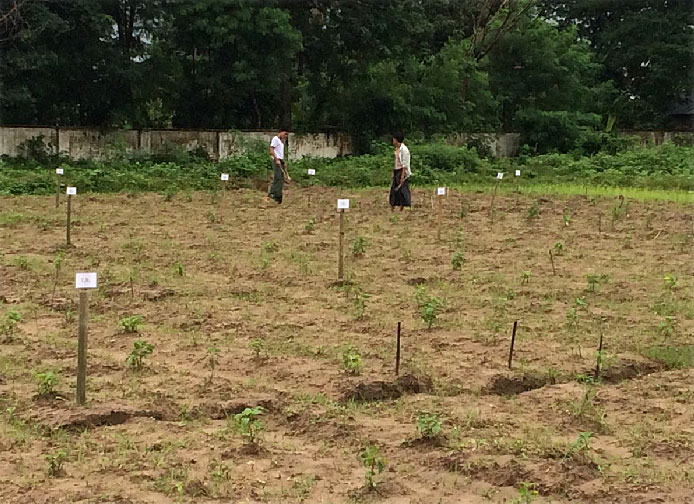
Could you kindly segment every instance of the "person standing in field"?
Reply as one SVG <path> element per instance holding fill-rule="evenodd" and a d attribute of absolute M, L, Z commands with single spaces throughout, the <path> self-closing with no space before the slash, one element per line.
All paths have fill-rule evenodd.
<path fill-rule="evenodd" d="M 273 179 L 269 189 L 266 201 L 270 199 L 274 200 L 277 204 L 281 204 L 283 199 L 283 188 L 285 182 L 290 183 L 291 179 L 288 173 L 285 160 L 284 149 L 285 146 L 283 142 L 287 140 L 288 132 L 283 129 L 273 138 L 270 144 L 269 151 L 272 159 L 273 167 Z"/>
<path fill-rule="evenodd" d="M 389 201 L 391 207 L 391 211 L 394 211 L 395 207 L 399 205 L 401 212 L 406 206 L 411 207 L 411 195 L 409 185 L 409 177 L 411 176 L 410 157 L 410 151 L 404 143 L 404 135 L 398 132 L 393 135 L 393 144 L 395 147 L 395 164 L 392 176 L 392 185 L 390 190 Z"/>

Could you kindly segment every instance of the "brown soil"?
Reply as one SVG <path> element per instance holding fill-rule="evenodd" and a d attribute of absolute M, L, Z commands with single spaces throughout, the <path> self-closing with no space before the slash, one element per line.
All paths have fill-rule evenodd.
<path fill-rule="evenodd" d="M 248 189 L 227 192 L 215 203 L 207 193 L 179 194 L 169 203 L 160 195 L 76 197 L 72 248 L 67 249 L 54 294 L 55 256 L 64 241 L 64 206 L 56 213 L 52 198 L 0 197 L 0 327 L 11 309 L 23 315 L 15 330 L 0 329 L 0 502 L 9 504 L 78 503 L 266 502 L 509 503 L 525 497 L 538 503 L 690 503 L 694 501 L 694 369 L 671 370 L 642 356 L 644 346 L 690 343 L 694 328 L 692 205 L 632 201 L 621 219 L 610 221 L 617 200 L 548 196 L 539 199 L 539 218 L 528 221 L 525 214 L 535 199 L 497 196 L 494 223 L 489 219 L 489 195 L 452 193 L 445 201 L 441 243 L 436 240 L 436 213 L 428 191 L 414 190 L 415 209 L 391 215 L 384 191 L 341 191 L 318 188 L 303 191 L 290 186 L 282 207 L 264 206 L 261 193 Z M 73 276 L 76 271 L 98 271 L 100 286 L 90 294 L 87 406 L 74 404 L 78 299 Z M 346 221 L 345 281 L 337 280 L 337 196 L 352 198 Z M 374 444 L 387 461 L 374 489 L 367 489 L 359 453 Z M 234 415 L 262 406 L 260 440 L 253 445 L 234 428 Z M 445 302 L 430 330 L 421 319 L 415 296 L 417 285 Z M 435 441 L 419 439 L 415 422 L 421 411 L 439 415 L 444 430 Z M 139 338 L 155 345 L 140 371 L 129 369 L 125 359 Z M 364 364 L 359 376 L 342 369 L 342 351 L 348 344 L 358 349 Z M 36 373 L 52 371 L 59 377 L 55 392 L 38 399 Z M 600 383 L 591 385 L 601 329 L 605 337 Z M 403 325 L 400 377 L 394 376 L 396 322 Z M 144 317 L 138 333 L 125 333 L 118 322 L 130 314 Z M 512 370 L 507 365 L 512 321 L 519 320 Z M 349 246 L 359 234 L 366 239 L 366 254 L 353 258 Z M 592 293 L 585 279 L 588 273 L 609 276 Z M 453 271 L 450 259 L 457 250 L 465 253 L 462 271 Z M 553 276 L 548 251 L 563 243 Z M 679 278 L 673 291 L 663 286 L 667 273 Z M 15 224 L 3 217 L 16 212 L 30 217 Z M 569 207 L 573 221 L 565 227 L 561 213 Z M 458 215 L 463 201 L 468 214 Z"/>

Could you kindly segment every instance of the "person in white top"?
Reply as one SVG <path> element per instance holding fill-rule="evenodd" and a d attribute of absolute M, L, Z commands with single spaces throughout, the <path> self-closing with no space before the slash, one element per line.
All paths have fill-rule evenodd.
<path fill-rule="evenodd" d="M 265 201 L 269 201 L 270 198 L 278 204 L 282 204 L 283 194 L 284 182 L 290 183 L 291 179 L 288 173 L 285 160 L 284 151 L 285 146 L 283 142 L 287 140 L 288 132 L 282 129 L 271 141 L 269 149 L 273 164 L 273 179 Z"/>
<path fill-rule="evenodd" d="M 409 179 L 411 175 L 410 156 L 409 150 L 404 143 L 404 135 L 396 132 L 393 136 L 393 144 L 395 147 L 395 161 L 394 170 L 392 174 L 392 184 L 389 196 L 389 202 L 391 207 L 391 211 L 394 211 L 395 207 L 399 205 L 401 212 L 406 206 L 411 207 L 411 195 L 409 185 Z"/>

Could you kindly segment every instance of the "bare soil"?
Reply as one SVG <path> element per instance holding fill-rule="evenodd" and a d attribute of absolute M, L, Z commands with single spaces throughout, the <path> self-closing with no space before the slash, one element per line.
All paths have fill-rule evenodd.
<path fill-rule="evenodd" d="M 65 241 L 64 204 L 56 211 L 52 197 L 0 197 L 0 325 L 14 309 L 23 317 L 16 327 L 0 330 L 0 503 L 46 503 L 299 502 L 470 503 L 694 503 L 694 369 L 669 370 L 665 364 L 643 356 L 645 347 L 694 343 L 693 206 L 670 203 L 585 198 L 498 196 L 491 216 L 489 195 L 451 193 L 443 203 L 442 240 L 437 242 L 437 210 L 428 190 L 414 189 L 414 209 L 390 213 L 385 190 L 351 191 L 317 188 L 302 190 L 289 186 L 282 207 L 264 205 L 262 193 L 251 190 L 176 195 L 170 202 L 161 195 L 78 195 L 74 200 L 73 241 L 56 276 L 55 260 Z M 77 310 L 76 271 L 98 271 L 100 288 L 90 292 L 87 405 L 75 405 Z M 233 415 L 262 405 L 260 440 L 252 445 L 233 428 Z M 359 454 L 368 445 L 376 445 L 387 462 L 373 489 L 367 489 Z M 345 282 L 337 282 L 338 196 L 352 199 L 345 217 Z M 421 319 L 415 293 L 418 286 L 444 302 L 430 330 Z M 421 439 L 416 420 L 421 411 L 439 416 L 443 432 L 433 440 Z M 136 339 L 155 345 L 140 371 L 131 369 L 125 361 Z M 358 350 L 364 364 L 358 375 L 344 370 L 342 352 L 349 344 Z M 59 381 L 50 395 L 39 397 L 36 373 L 54 371 Z M 396 322 L 403 322 L 400 376 L 394 374 Z M 124 333 L 118 321 L 136 314 L 145 320 L 137 333 Z M 512 321 L 519 321 L 512 370 L 507 369 Z M 601 378 L 593 384 L 601 330 L 604 337 Z M 358 236 L 365 237 L 365 254 L 353 257 L 349 247 Z M 465 254 L 460 272 L 450 265 L 456 251 Z M 592 291 L 585 275 L 604 275 Z M 676 286 L 665 286 L 664 275 L 676 275 Z M 532 203 L 537 203 L 537 218 L 527 218 Z M 211 347 L 220 351 L 211 367 Z M 570 209 L 570 223 L 561 218 Z"/>

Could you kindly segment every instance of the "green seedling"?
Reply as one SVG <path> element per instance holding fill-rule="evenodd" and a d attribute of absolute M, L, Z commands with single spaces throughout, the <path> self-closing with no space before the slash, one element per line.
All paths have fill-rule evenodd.
<path fill-rule="evenodd" d="M 675 290 L 678 284 L 678 280 L 676 275 L 672 274 L 668 274 L 663 277 L 664 287 L 667 289 L 671 291 Z"/>
<path fill-rule="evenodd" d="M 526 214 L 526 218 L 527 220 L 531 220 L 536 219 L 539 215 L 539 204 L 536 200 L 529 208 Z"/>
<path fill-rule="evenodd" d="M 184 266 L 180 261 L 176 261 L 172 266 L 173 271 L 175 275 L 181 277 L 185 276 L 185 270 Z"/>
<path fill-rule="evenodd" d="M 153 353 L 154 345 L 142 340 L 135 340 L 131 353 L 127 356 L 126 361 L 133 370 L 141 370 L 143 367 L 145 358 Z"/>
<path fill-rule="evenodd" d="M 427 439 L 434 439 L 438 437 L 442 429 L 442 425 L 438 415 L 426 412 L 422 412 L 417 416 L 416 423 L 417 429 L 422 438 Z"/>
<path fill-rule="evenodd" d="M 133 334 L 139 332 L 139 327 L 144 323 L 143 317 L 136 315 L 131 316 L 127 316 L 123 318 L 119 322 L 119 327 L 126 333 Z"/>
<path fill-rule="evenodd" d="M 439 298 L 428 293 L 423 285 L 419 285 L 416 289 L 415 294 L 415 298 L 417 301 L 420 312 L 420 316 L 427 326 L 430 330 L 444 306 L 444 301 Z"/>
<path fill-rule="evenodd" d="M 236 432 L 242 435 L 247 440 L 249 444 L 254 445 L 258 443 L 259 439 L 259 433 L 263 428 L 263 424 L 256 418 L 261 415 L 265 410 L 260 405 L 253 408 L 246 408 L 240 413 L 234 415 L 230 418 L 229 422 Z"/>
<path fill-rule="evenodd" d="M 372 490 L 376 488 L 376 484 L 375 477 L 383 472 L 384 469 L 387 464 L 387 460 L 382 456 L 378 447 L 373 445 L 365 447 L 359 455 L 359 459 L 364 467 L 366 468 L 365 479 L 367 489 Z"/>
<path fill-rule="evenodd" d="M 343 350 L 342 355 L 342 360 L 343 368 L 348 374 L 357 375 L 361 373 L 363 364 L 361 355 L 357 349 L 354 346 L 350 345 Z"/>
<path fill-rule="evenodd" d="M 268 254 L 278 252 L 280 247 L 277 242 L 273 241 L 269 241 L 271 242 L 265 242 L 262 246 L 262 250 Z"/>
<path fill-rule="evenodd" d="M 315 228 L 315 219 L 311 218 L 307 222 L 304 227 L 305 232 L 308 234 L 314 233 L 313 232 Z"/>
<path fill-rule="evenodd" d="M 576 440 L 572 443 L 568 454 L 573 455 L 585 451 L 589 451 L 590 447 L 590 441 L 593 436 L 593 432 L 581 432 Z"/>
<path fill-rule="evenodd" d="M 586 278 L 588 285 L 588 287 L 591 292 L 595 292 L 598 285 L 609 282 L 609 276 L 604 274 L 599 275 L 597 274 L 586 274 Z"/>
<path fill-rule="evenodd" d="M 62 449 L 58 449 L 55 453 L 46 455 L 45 458 L 48 463 L 48 478 L 54 478 L 60 476 L 63 472 L 63 464 L 67 457 L 66 452 Z"/>
<path fill-rule="evenodd" d="M 564 251 L 564 244 L 559 241 L 555 243 L 553 248 L 555 256 L 559 256 L 563 255 Z"/>
<path fill-rule="evenodd" d="M 219 362 L 220 350 L 218 347 L 211 347 L 207 349 L 207 365 L 210 370 L 210 375 L 208 379 L 208 383 L 213 382 L 215 370 Z"/>
<path fill-rule="evenodd" d="M 453 255 L 451 259 L 451 264 L 453 268 L 453 270 L 457 271 L 461 270 L 463 265 L 465 262 L 465 255 L 463 251 L 456 251 Z"/>
<path fill-rule="evenodd" d="M 354 257 L 360 257 L 365 254 L 366 246 L 366 239 L 362 236 L 358 236 L 351 244 L 351 252 Z"/>
<path fill-rule="evenodd" d="M 372 296 L 366 292 L 358 285 L 354 285 L 351 290 L 353 297 L 353 304 L 354 314 L 357 319 L 363 319 L 366 306 L 366 301 Z"/>
<path fill-rule="evenodd" d="M 522 285 L 527 284 L 529 283 L 529 279 L 530 279 L 532 275 L 531 271 L 525 271 L 522 273 L 521 282 Z"/>
<path fill-rule="evenodd" d="M 676 332 L 676 316 L 665 316 L 663 321 L 660 322 L 658 326 L 658 333 L 662 336 L 664 341 L 666 341 L 674 336 Z"/>
<path fill-rule="evenodd" d="M 564 226 L 568 227 L 571 223 L 572 219 L 571 215 L 571 211 L 569 208 L 565 208 L 567 209 L 564 209 L 562 217 L 563 219 Z"/>
<path fill-rule="evenodd" d="M 253 338 L 248 345 L 249 349 L 253 352 L 255 359 L 260 359 L 260 355 L 264 352 L 266 348 L 265 341 L 260 338 Z"/>
<path fill-rule="evenodd" d="M 536 489 L 537 485 L 534 483 L 526 482 L 522 482 L 521 486 L 518 490 L 519 496 L 511 502 L 514 504 L 531 504 L 535 499 L 539 492 Z"/>
<path fill-rule="evenodd" d="M 55 388 L 58 383 L 58 376 L 54 373 L 50 371 L 46 371 L 48 372 L 37 373 L 36 378 L 38 385 L 38 395 L 41 397 L 49 397 L 55 395 Z"/>
<path fill-rule="evenodd" d="M 10 309 L 7 313 L 3 322 L 0 328 L 3 335 L 8 339 L 12 339 L 16 331 L 16 325 L 23 320 L 21 313 L 14 309 Z"/>

